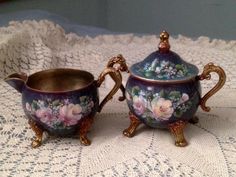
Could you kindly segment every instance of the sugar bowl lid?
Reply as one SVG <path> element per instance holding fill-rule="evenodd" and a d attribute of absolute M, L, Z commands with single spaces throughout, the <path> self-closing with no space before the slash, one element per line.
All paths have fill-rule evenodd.
<path fill-rule="evenodd" d="M 198 74 L 199 70 L 196 66 L 186 62 L 180 56 L 174 52 L 170 50 L 169 38 L 169 34 L 165 31 L 163 31 L 160 35 L 160 40 L 159 47 L 158 45 L 159 50 L 152 53 L 148 56 L 142 61 L 131 66 L 130 71 L 131 75 L 132 75 L 139 78 L 147 80 L 164 82 L 169 81 L 181 81 L 188 80 L 194 77 Z"/>

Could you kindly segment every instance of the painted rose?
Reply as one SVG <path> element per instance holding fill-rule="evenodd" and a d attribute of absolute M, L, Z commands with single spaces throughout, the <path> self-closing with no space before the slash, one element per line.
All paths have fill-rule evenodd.
<path fill-rule="evenodd" d="M 42 109 L 38 109 L 35 113 L 36 117 L 38 117 L 40 120 L 41 121 L 44 123 L 47 123 L 45 124 L 49 125 L 51 124 L 53 120 L 53 116 L 52 111 L 50 108 L 40 108 Z"/>
<path fill-rule="evenodd" d="M 135 112 L 139 115 L 143 114 L 145 110 L 146 104 L 146 100 L 141 96 L 134 96 L 133 99 L 133 105 Z"/>
<path fill-rule="evenodd" d="M 179 100 L 178 105 L 179 105 L 189 100 L 189 98 L 188 94 L 185 93 L 184 92 Z"/>
<path fill-rule="evenodd" d="M 70 103 L 69 100 L 70 99 L 64 99 L 64 104 L 68 105 Z"/>
<path fill-rule="evenodd" d="M 172 102 L 169 100 L 167 100 L 163 98 L 158 98 L 160 99 L 153 99 L 151 103 L 152 109 L 153 114 L 156 119 L 168 120 L 172 115 L 174 111 L 173 107 L 172 106 Z"/>
<path fill-rule="evenodd" d="M 156 72 L 158 75 L 161 71 L 161 68 L 160 67 L 156 67 L 155 73 Z"/>
<path fill-rule="evenodd" d="M 185 102 L 189 100 L 189 98 L 188 94 L 184 93 L 182 95 L 182 100 Z"/>
<path fill-rule="evenodd" d="M 63 122 L 65 126 L 69 126 L 77 124 L 77 122 L 81 119 L 82 115 L 82 107 L 78 104 L 67 104 L 69 105 L 65 105 L 60 108 L 59 113 L 59 119 Z"/>
<path fill-rule="evenodd" d="M 25 106 L 26 106 L 26 110 L 30 112 L 31 112 L 32 109 L 31 108 L 30 104 L 27 102 Z"/>

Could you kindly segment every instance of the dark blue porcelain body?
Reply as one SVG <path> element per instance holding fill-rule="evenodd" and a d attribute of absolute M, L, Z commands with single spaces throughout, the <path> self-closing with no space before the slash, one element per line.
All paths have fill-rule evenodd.
<path fill-rule="evenodd" d="M 182 60 L 175 52 L 170 51 L 166 42 L 162 40 L 161 45 L 163 44 L 165 48 L 159 45 L 159 50 L 154 52 L 149 55 L 142 61 L 131 66 L 130 71 L 131 74 L 127 82 L 126 89 L 126 96 L 129 108 L 132 113 L 145 124 L 151 127 L 155 127 L 166 128 L 168 125 L 180 120 L 187 121 L 193 118 L 201 99 L 201 90 L 199 80 L 197 80 L 198 68 L 195 66 Z"/>
<path fill-rule="evenodd" d="M 168 124 L 175 122 L 180 120 L 187 121 L 193 117 L 196 112 L 199 105 L 200 100 L 201 96 L 201 91 L 200 82 L 195 78 L 184 82 L 174 83 L 159 83 L 154 81 L 150 81 L 143 79 L 138 78 L 131 75 L 127 81 L 126 90 L 126 95 L 128 106 L 131 112 L 141 121 L 145 124 L 151 127 L 157 128 L 167 128 Z"/>
<path fill-rule="evenodd" d="M 99 107 L 99 103 L 98 90 L 95 81 L 88 86 L 84 88 L 72 91 L 55 93 L 50 93 L 36 91 L 31 89 L 27 87 L 23 87 L 22 92 L 22 103 L 25 113 L 29 119 L 33 119 L 42 129 L 46 131 L 50 134 L 60 136 L 69 136 L 75 134 L 78 129 L 81 121 L 85 118 L 90 118 L 94 117 Z"/>

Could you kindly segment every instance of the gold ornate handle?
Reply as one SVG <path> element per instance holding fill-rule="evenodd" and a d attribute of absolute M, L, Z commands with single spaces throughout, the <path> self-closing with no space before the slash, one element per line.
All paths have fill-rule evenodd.
<path fill-rule="evenodd" d="M 217 66 L 216 66 L 212 63 L 208 63 L 205 67 L 204 65 L 204 69 L 202 73 L 199 77 L 200 80 L 210 80 L 211 78 L 211 77 L 210 73 L 213 72 L 217 73 L 219 76 L 219 80 L 217 84 L 208 92 L 201 98 L 200 105 L 203 110 L 207 112 L 211 111 L 210 110 L 210 107 L 206 106 L 206 101 L 219 90 L 222 88 L 225 83 L 226 79 L 226 75 L 224 71 L 221 67 Z"/>
<path fill-rule="evenodd" d="M 111 99 L 112 99 L 113 95 L 118 91 L 122 84 L 122 77 L 119 71 L 118 72 L 115 68 L 111 67 L 106 67 L 108 68 L 105 68 L 103 72 L 102 72 L 98 78 L 97 82 L 97 86 L 100 87 L 100 86 L 105 79 L 106 75 L 110 75 L 113 80 L 114 80 L 115 84 L 111 91 L 108 94 L 103 100 L 100 104 L 99 107 L 98 112 L 101 112 L 102 109 L 105 104 Z"/>
<path fill-rule="evenodd" d="M 115 70 L 121 72 L 125 72 L 129 73 L 129 70 L 127 65 L 126 62 L 125 58 L 120 54 L 115 57 L 112 57 L 107 64 L 107 67 L 111 67 L 117 69 Z M 119 97 L 119 101 L 124 101 L 125 99 L 125 88 L 123 84 L 121 84 L 120 89 L 122 93 L 122 96 Z"/>

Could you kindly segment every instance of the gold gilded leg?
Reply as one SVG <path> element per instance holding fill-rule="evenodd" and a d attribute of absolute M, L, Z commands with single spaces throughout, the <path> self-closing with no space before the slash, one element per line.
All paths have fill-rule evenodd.
<path fill-rule="evenodd" d="M 91 141 L 87 138 L 87 134 L 91 127 L 93 122 L 93 118 L 86 118 L 83 120 L 82 121 L 79 128 L 79 135 L 80 141 L 83 145 L 87 146 L 91 144 Z"/>
<path fill-rule="evenodd" d="M 120 87 L 121 93 L 122 91 L 122 96 L 119 97 L 119 101 L 124 101 L 126 97 L 125 96 L 125 89 L 123 85 L 123 83 Z"/>
<path fill-rule="evenodd" d="M 189 121 L 189 123 L 193 124 L 197 124 L 199 122 L 199 118 L 196 116 L 192 117 Z"/>
<path fill-rule="evenodd" d="M 43 130 L 38 127 L 37 125 L 33 120 L 29 120 L 28 124 L 29 122 L 30 127 L 34 132 L 36 137 L 34 138 L 31 144 L 32 147 L 34 148 L 39 147 L 42 143 Z"/>
<path fill-rule="evenodd" d="M 130 122 L 130 126 L 126 129 L 123 131 L 123 135 L 129 137 L 130 137 L 134 136 L 135 132 L 135 131 L 137 128 L 141 123 L 139 119 L 133 114 L 130 112 L 129 114 Z"/>
<path fill-rule="evenodd" d="M 175 139 L 175 145 L 179 147 L 182 147 L 187 146 L 188 143 L 187 142 L 185 139 L 183 131 L 187 123 L 187 122 L 182 121 L 178 121 L 169 125 L 169 128 Z"/>

